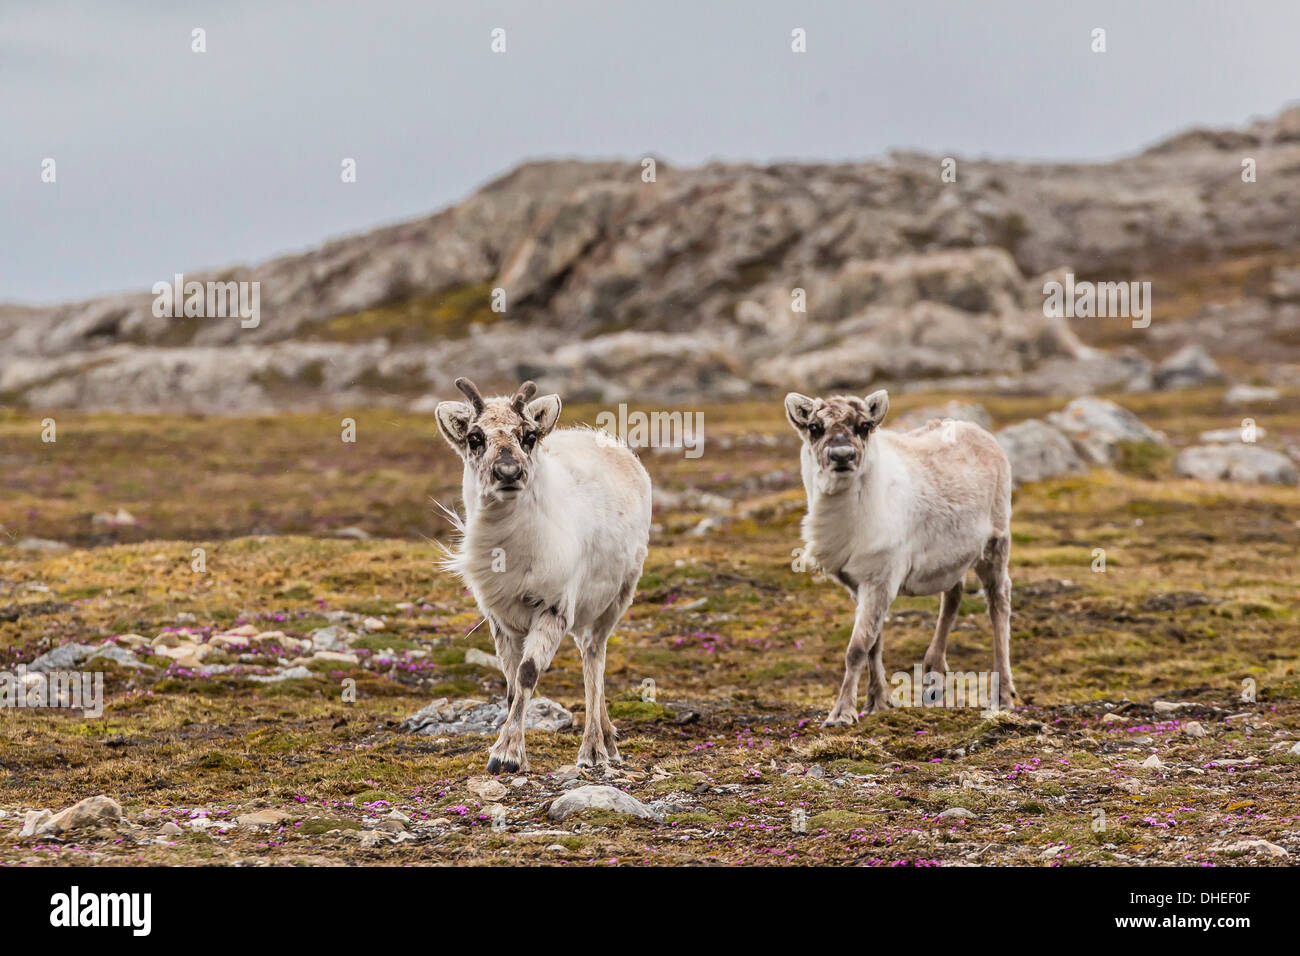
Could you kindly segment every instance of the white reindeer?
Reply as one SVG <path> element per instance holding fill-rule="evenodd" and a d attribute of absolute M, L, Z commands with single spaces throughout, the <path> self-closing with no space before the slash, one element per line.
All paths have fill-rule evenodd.
<path fill-rule="evenodd" d="M 933 422 L 905 434 L 879 430 L 888 408 L 888 393 L 881 389 L 864 398 L 837 395 L 822 400 L 791 392 L 784 401 L 788 420 L 802 439 L 801 471 L 809 505 L 802 525 L 806 558 L 834 576 L 855 596 L 857 610 L 839 695 L 823 727 L 856 722 L 858 681 L 865 663 L 870 662 L 866 712 L 877 713 L 890 705 L 883 662 L 882 624 L 896 595 L 942 594 L 936 631 L 924 658 L 924 673 L 947 673 L 946 646 L 959 607 L 966 573 L 973 567 L 984 588 L 994 636 L 994 667 L 998 679 L 999 707 L 1010 708 L 1014 691 L 1009 659 L 1010 578 L 1009 573 L 1011 474 L 1007 457 L 991 434 L 968 422 Z"/>
<path fill-rule="evenodd" d="M 460 545 L 445 564 L 469 585 L 493 635 L 507 686 L 508 715 L 488 759 L 489 773 L 528 771 L 523 727 L 530 696 L 566 634 L 571 632 L 582 656 L 585 693 L 585 726 L 576 764 L 585 768 L 621 761 L 604 696 L 606 640 L 632 601 L 647 551 L 651 511 L 651 484 L 647 472 L 626 445 L 588 427 L 554 430 L 562 408 L 560 398 L 553 394 L 534 399 L 535 383 L 524 382 L 513 397 L 483 398 L 473 383 L 461 377 L 455 383 L 470 402 L 441 402 L 435 414 L 444 437 L 464 460 L 463 487 L 465 510 Z"/>

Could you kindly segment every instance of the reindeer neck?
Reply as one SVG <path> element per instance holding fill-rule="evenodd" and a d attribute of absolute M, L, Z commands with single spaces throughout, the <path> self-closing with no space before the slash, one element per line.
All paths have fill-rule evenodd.
<path fill-rule="evenodd" d="M 833 573 L 843 567 L 853 550 L 856 533 L 866 525 L 871 525 L 881 518 L 876 512 L 880 505 L 877 499 L 883 481 L 887 451 L 869 444 L 867 466 L 854 475 L 850 484 L 835 494 L 822 493 L 815 485 L 808 489 L 808 510 L 803 525 L 804 536 L 810 555 L 818 565 Z"/>

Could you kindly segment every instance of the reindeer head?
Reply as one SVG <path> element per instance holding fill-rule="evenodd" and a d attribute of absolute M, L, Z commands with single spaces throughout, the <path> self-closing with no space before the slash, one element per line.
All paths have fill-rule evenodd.
<path fill-rule="evenodd" d="M 867 460 L 870 437 L 884 419 L 889 404 L 887 392 L 881 389 L 861 399 L 855 396 L 834 396 L 822 399 L 792 392 L 785 397 L 785 408 L 788 420 L 803 440 L 806 454 L 814 467 L 819 486 L 829 494 L 840 490 L 862 469 Z"/>
<path fill-rule="evenodd" d="M 465 378 L 457 378 L 455 385 L 469 398 L 469 403 L 452 401 L 438 403 L 435 413 L 442 435 L 462 458 L 475 477 L 480 494 L 487 498 L 508 501 L 526 488 L 535 471 L 535 453 L 544 437 L 555 428 L 561 409 L 560 396 L 552 394 L 533 399 L 537 386 L 531 381 L 524 382 L 512 397 L 483 398 L 474 383 Z"/>

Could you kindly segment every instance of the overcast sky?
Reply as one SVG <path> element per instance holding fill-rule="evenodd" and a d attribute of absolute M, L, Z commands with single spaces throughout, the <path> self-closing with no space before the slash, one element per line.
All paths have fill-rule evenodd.
<path fill-rule="evenodd" d="M 1090 159 L 1126 154 L 1188 125 L 1237 125 L 1300 98 L 1300 3 L 1295 0 L 1005 0 L 910 0 L 906 2 L 734 0 L 444 1 L 434 0 L 209 0 L 43 0 L 23 5 L 0 0 L 0 301 L 47 302 L 151 285 L 175 272 L 257 261 L 332 237 L 435 211 L 528 157 L 640 158 L 651 153 L 683 166 L 709 160 L 862 159 L 900 147 L 970 156 Z M 358 183 L 340 182 L 342 157 L 358 160 Z M 807 53 L 791 53 L 791 29 L 807 30 Z M 1091 53 L 1091 30 L 1106 28 L 1107 53 Z M 190 51 L 194 27 L 206 29 L 207 53 Z M 489 49 L 494 27 L 506 30 L 506 54 Z M 41 183 L 41 162 L 56 161 L 57 183 Z"/>

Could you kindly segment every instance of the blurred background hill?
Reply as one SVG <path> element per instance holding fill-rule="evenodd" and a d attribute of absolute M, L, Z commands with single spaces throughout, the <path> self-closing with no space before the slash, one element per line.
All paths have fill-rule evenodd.
<path fill-rule="evenodd" d="M 1241 377 L 1283 386 L 1300 382 L 1300 106 L 1235 129 L 1190 129 L 1137 154 L 1110 162 L 1057 164 L 956 159 L 956 182 L 941 179 L 942 156 L 897 151 L 876 162 L 760 165 L 716 163 L 688 169 L 657 162 L 654 182 L 644 182 L 640 162 L 527 162 L 434 215 L 327 242 L 311 251 L 216 273 L 185 273 L 185 279 L 260 282 L 260 324 L 245 330 L 236 318 L 157 318 L 149 290 L 59 305 L 0 307 L 0 402 L 30 408 L 235 413 L 373 405 L 425 410 L 462 373 L 502 389 L 529 376 L 575 400 L 719 400 L 784 390 L 860 389 L 869 384 L 1037 394 L 1149 389 L 1168 377 L 1151 374 L 1160 361 L 1189 343 Z M 1139 331 L 1125 318 L 1050 319 L 1043 316 L 1043 282 L 1068 272 L 1083 280 L 1152 282 L 1153 322 Z M 1245 158 L 1256 161 L 1257 181 L 1242 181 Z"/>

